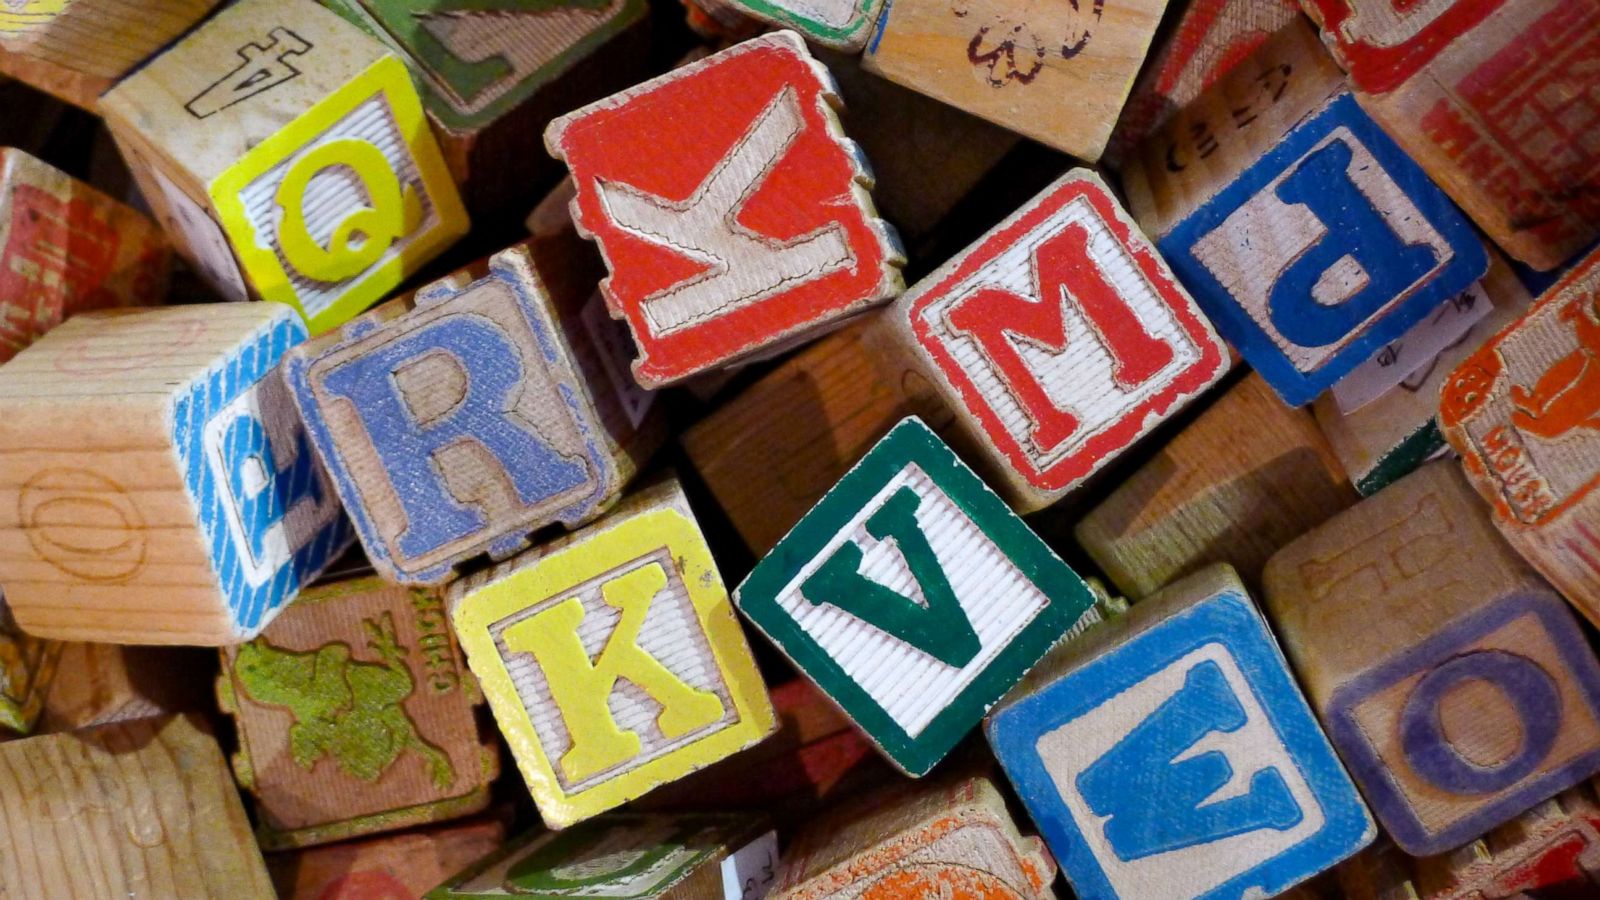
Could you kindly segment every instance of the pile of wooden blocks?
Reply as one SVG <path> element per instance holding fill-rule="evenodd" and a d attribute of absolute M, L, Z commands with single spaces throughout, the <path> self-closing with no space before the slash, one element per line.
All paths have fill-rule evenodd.
<path fill-rule="evenodd" d="M 0 898 L 580 898 L 1432 898 L 1600 896 L 1600 17 L 1594 0 L 845 0 L 3 0 L 0 35 Z"/>

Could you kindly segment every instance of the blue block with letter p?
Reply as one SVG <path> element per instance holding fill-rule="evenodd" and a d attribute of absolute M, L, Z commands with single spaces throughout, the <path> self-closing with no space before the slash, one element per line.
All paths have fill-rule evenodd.
<path fill-rule="evenodd" d="M 997 756 L 1080 898 L 1227 898 L 1276 894 L 1348 857 L 1373 839 L 1376 827 L 1302 695 L 1263 619 L 1229 567 L 1217 566 L 1182 581 L 1133 607 L 1132 611 L 1055 650 L 1017 695 L 991 714 L 986 731 Z"/>

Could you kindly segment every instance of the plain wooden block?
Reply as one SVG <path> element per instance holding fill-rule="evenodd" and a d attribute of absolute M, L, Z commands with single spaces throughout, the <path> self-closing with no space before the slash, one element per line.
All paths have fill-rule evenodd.
<path fill-rule="evenodd" d="M 502 559 L 525 547 L 530 533 L 558 521 L 571 527 L 595 517 L 612 503 L 663 437 L 662 422 L 653 412 L 653 396 L 634 385 L 627 375 L 626 338 L 606 314 L 601 300 L 559 258 L 560 239 L 517 245 L 495 254 L 475 280 L 472 272 L 457 273 L 408 297 L 401 297 L 294 351 L 284 371 L 317 452 L 327 466 L 372 563 L 385 577 L 401 583 L 438 584 L 451 578 L 457 565 L 483 554 Z"/>
<path fill-rule="evenodd" d="M 145 197 L 184 256 L 215 292 L 225 299 L 263 298 L 288 304 L 301 313 L 314 334 L 339 325 L 383 297 L 467 230 L 467 219 L 404 65 L 377 41 L 311 0 L 242 0 L 227 7 L 107 93 L 98 105 Z"/>
<path fill-rule="evenodd" d="M 1151 134 L 1185 106 L 1195 100 L 1203 89 L 1219 80 L 1270 37 L 1300 19 L 1300 10 L 1294 0 L 1195 0 L 1185 5 L 1161 46 L 1150 56 L 1119 118 L 1103 160 L 1115 168 Z"/>
<path fill-rule="evenodd" d="M 26 734 L 32 731 L 42 712 L 56 672 L 62 648 L 60 643 L 30 637 L 16 626 L 2 593 L 0 595 L 0 726 L 18 734 Z"/>
<path fill-rule="evenodd" d="M 0 75 L 16 78 L 65 101 L 93 111 L 97 97 L 130 70 L 202 19 L 220 0 L 18 0 L 0 11 Z"/>
<path fill-rule="evenodd" d="M 1179 581 L 1106 623 L 1059 647 L 989 716 L 986 731 L 991 746 L 1080 898 L 1169 898 L 1273 896 L 1336 864 L 1370 842 L 1377 832 L 1360 797 L 1307 704 L 1270 629 L 1234 571 L 1218 564 Z"/>
<path fill-rule="evenodd" d="M 1446 443 L 1435 422 L 1440 389 L 1451 372 L 1490 337 L 1520 317 L 1533 301 L 1502 256 L 1491 250 L 1489 272 L 1480 283 L 1457 297 L 1453 304 L 1491 303 L 1493 309 L 1472 325 L 1469 331 L 1423 366 L 1410 373 L 1379 398 L 1351 412 L 1342 412 L 1331 392 L 1319 396 L 1312 407 L 1316 420 L 1356 490 L 1366 497 L 1407 474 L 1445 449 Z M 1427 321 L 1452 311 L 1444 306 Z"/>
<path fill-rule="evenodd" d="M 856 723 L 893 764 L 913 777 L 925 774 L 977 725 L 985 712 L 1094 604 L 1090 589 L 920 420 L 908 417 L 879 441 L 757 565 L 733 595 L 739 610 Z"/>
<path fill-rule="evenodd" d="M 1459 454 L 1470 481 L 1494 509 L 1494 521 L 1509 541 L 1589 619 L 1600 622 L 1600 435 L 1600 254 L 1597 250 L 1542 296 L 1522 318 L 1502 330 L 1452 372 L 1441 390 L 1438 420 L 1446 439 Z"/>
<path fill-rule="evenodd" d="M 567 0 L 531 5 L 523 0 L 477 0 L 469 4 L 435 4 L 423 9 L 403 0 L 320 0 L 323 4 L 380 41 L 405 62 L 412 75 L 450 171 L 472 216 L 490 218 L 525 207 L 560 166 L 544 155 L 540 134 L 553 116 L 621 89 L 650 74 L 645 0 Z"/>
<path fill-rule="evenodd" d="M 1408 853 L 1425 856 L 1457 848 L 1600 769 L 1600 666 L 1566 604 L 1504 543 L 1454 464 L 1443 461 L 1425 466 L 1287 546 L 1270 560 L 1264 575 L 1269 613 L 1320 716 L 1387 833 Z"/>
<path fill-rule="evenodd" d="M 275 894 L 222 754 L 201 719 L 181 716 L 112 724 L 67 734 L 41 736 L 0 744 L 0 842 L 4 843 L 6 863 L 0 867 L 0 895 L 18 898 L 228 897 L 232 900 L 272 900 Z"/>
<path fill-rule="evenodd" d="M 915 403 L 912 396 L 931 396 L 931 386 L 915 371 L 901 378 L 884 369 L 863 341 L 868 324 L 860 322 L 808 346 L 722 404 L 682 434 L 680 442 L 699 475 L 747 545 L 755 554 L 765 554 L 875 442 L 907 415 L 938 400 Z"/>
<path fill-rule="evenodd" d="M 896 0 L 885 5 L 862 59 L 869 71 L 982 117 L 1092 164 L 1098 160 L 1108 141 L 1166 7 L 1165 0 L 1131 0 L 1115 3 L 1050 0 L 1022 7 L 999 0 Z"/>
<path fill-rule="evenodd" d="M 33 636 L 99 642 L 222 645 L 249 639 L 353 540 L 333 488 L 315 457 L 275 370 L 280 357 L 307 335 L 299 318 L 281 304 L 194 305 L 84 313 L 56 328 L 4 365 L 0 383 L 0 562 L 7 596 L 18 623 Z"/>
<path fill-rule="evenodd" d="M 40 733 L 57 733 L 105 724 L 209 708 L 214 699 L 204 679 L 195 676 L 214 654 L 198 648 L 126 646 L 100 643 L 62 642 L 55 677 L 51 680 L 38 725 Z"/>
<path fill-rule="evenodd" d="M 530 895 L 541 900 L 579 896 L 625 897 L 640 900 L 714 900 L 763 897 L 777 865 L 777 837 L 754 817 L 712 814 L 669 816 L 607 814 L 565 832 L 537 831 L 519 836 L 493 855 L 470 867 L 426 894 L 426 900 L 463 900 Z"/>
<path fill-rule="evenodd" d="M 1360 107 L 1308 24 L 1298 23 L 1279 32 L 1154 134 L 1123 170 L 1130 209 L 1219 332 L 1291 405 L 1303 405 L 1486 273 L 1485 249 L 1460 210 Z"/>
<path fill-rule="evenodd" d="M 240 785 L 256 797 L 259 841 L 267 849 L 321 844 L 480 812 L 489 804 L 489 784 L 499 772 L 498 749 L 477 731 L 475 711 L 482 701 L 448 625 L 443 598 L 436 590 L 408 589 L 369 577 L 320 585 L 307 590 L 259 636 L 247 644 L 224 648 L 217 694 L 222 709 L 232 714 L 240 737 L 232 765 Z"/>
<path fill-rule="evenodd" d="M 781 826 L 827 802 L 850 796 L 864 786 L 883 782 L 890 770 L 848 718 L 823 694 L 805 678 L 795 678 L 769 692 L 778 723 L 774 735 L 755 746 L 656 790 L 634 802 L 630 808 L 654 811 L 760 811 Z"/>
<path fill-rule="evenodd" d="M 1227 562 L 1237 570 L 1247 585 L 1258 585 L 1261 568 L 1277 549 L 1358 500 L 1330 448 L 1307 412 L 1285 407 L 1258 375 L 1251 373 L 1234 385 L 1094 509 L 1074 529 L 1078 541 L 1121 592 L 1133 598 L 1146 596 L 1170 581 L 1212 563 Z"/>
<path fill-rule="evenodd" d="M 0 363 L 4 362 L 73 313 L 102 308 L 160 304 L 165 297 L 171 251 L 159 228 L 145 216 L 20 150 L 0 147 Z"/>
<path fill-rule="evenodd" d="M 962 777 L 923 786 L 909 793 L 896 785 L 859 799 L 847 809 L 821 817 L 796 836 L 786 855 L 768 900 L 827 900 L 831 898 L 1002 897 L 1020 900 L 1053 900 L 1056 865 L 1038 837 L 1021 835 L 998 790 L 985 777 Z"/>
<path fill-rule="evenodd" d="M 1226 374 L 1229 354 L 1208 322 L 1100 178 L 1088 169 L 1071 171 L 898 298 L 877 321 L 885 356 L 931 383 L 969 442 L 983 453 L 983 471 L 1018 512 L 1032 512 L 1054 503 Z"/>
<path fill-rule="evenodd" d="M 483 819 L 267 855 L 266 862 L 280 900 L 396 900 L 419 898 L 458 872 L 498 849 L 505 841 L 505 827 L 499 820 Z"/>
<path fill-rule="evenodd" d="M 775 730 L 775 714 L 711 556 L 680 487 L 670 478 L 633 494 L 602 520 L 494 568 L 451 584 L 448 592 L 451 617 L 462 646 L 545 822 L 558 829 L 608 810 L 763 740 Z"/>
<path fill-rule="evenodd" d="M 1591 63 L 1600 50 L 1600 10 L 1587 0 L 1440 2 L 1396 17 L 1390 0 L 1303 0 L 1307 11 L 1326 24 L 1327 39 L 1350 70 L 1361 104 L 1507 254 L 1537 269 L 1551 269 L 1593 244 L 1600 235 L 1600 174 L 1595 135 L 1600 129 L 1600 74 Z"/>
<path fill-rule="evenodd" d="M 1600 866 L 1600 808 L 1590 782 L 1560 793 L 1488 833 L 1485 837 L 1445 854 L 1422 858 L 1410 857 L 1386 842 L 1373 846 L 1338 868 L 1338 880 L 1344 895 L 1352 900 L 1385 900 L 1396 897 L 1411 897 L 1420 900 L 1502 900 L 1527 896 L 1524 892 L 1548 888 L 1593 889 Z"/>
<path fill-rule="evenodd" d="M 845 319 L 893 297 L 903 288 L 899 241 L 877 216 L 868 190 L 873 182 L 857 147 L 844 136 L 835 111 L 840 102 L 828 74 L 793 32 L 781 31 L 755 38 L 560 117 L 544 133 L 549 152 L 567 163 L 577 186 L 572 215 L 581 232 L 599 243 L 611 273 L 600 285 L 612 315 L 628 321 L 640 353 L 632 369 L 641 386 L 658 387 L 762 353 L 770 354 L 838 327 Z"/>

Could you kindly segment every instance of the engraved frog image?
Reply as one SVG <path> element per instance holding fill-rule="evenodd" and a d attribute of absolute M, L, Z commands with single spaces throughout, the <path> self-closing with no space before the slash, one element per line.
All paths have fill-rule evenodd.
<path fill-rule="evenodd" d="M 261 637 L 239 649 L 235 670 L 246 695 L 257 702 L 289 709 L 296 721 L 289 731 L 291 753 L 296 764 L 310 771 L 323 756 L 331 756 L 345 773 L 366 781 L 375 781 L 409 748 L 422 756 L 434 785 L 446 789 L 456 778 L 449 755 L 423 739 L 401 705 L 416 689 L 412 674 L 405 662 L 406 648 L 398 645 L 392 615 L 386 612 L 380 617 L 362 622 L 370 638 L 367 646 L 382 662 L 365 662 L 352 659 L 349 644 L 334 641 L 314 650 L 294 651 L 273 646 Z"/>
<path fill-rule="evenodd" d="M 1071 60 L 1085 50 L 1091 39 L 1091 30 L 1100 20 L 1106 0 L 1026 0 L 1019 9 L 1002 11 L 995 8 L 974 9 L 973 0 L 951 0 L 951 12 L 957 19 L 971 19 L 976 28 L 967 49 L 968 60 L 989 85 L 998 89 L 1013 83 L 1027 85 L 1036 79 L 1050 56 L 1058 53 L 1063 60 Z M 1044 34 L 1036 26 L 1046 22 L 1052 27 Z"/>

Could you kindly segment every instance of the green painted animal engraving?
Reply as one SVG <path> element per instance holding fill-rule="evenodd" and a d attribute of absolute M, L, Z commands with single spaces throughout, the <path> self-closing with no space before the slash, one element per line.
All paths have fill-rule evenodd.
<path fill-rule="evenodd" d="M 296 721 L 289 732 L 291 754 L 296 764 L 310 771 L 324 756 L 331 756 L 343 771 L 364 781 L 376 781 L 408 748 L 422 756 L 433 783 L 443 790 L 455 781 L 454 768 L 447 754 L 423 739 L 401 705 L 415 690 L 415 680 L 405 661 L 406 649 L 398 644 L 391 612 L 362 622 L 369 637 L 367 648 L 378 655 L 378 663 L 354 660 L 348 643 L 333 641 L 314 650 L 296 651 L 275 647 L 261 637 L 239 648 L 234 672 L 246 695 L 256 702 L 288 709 Z"/>

